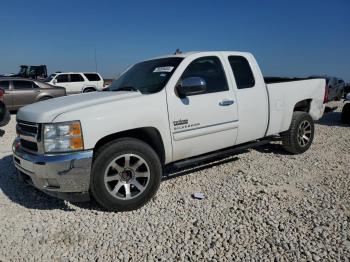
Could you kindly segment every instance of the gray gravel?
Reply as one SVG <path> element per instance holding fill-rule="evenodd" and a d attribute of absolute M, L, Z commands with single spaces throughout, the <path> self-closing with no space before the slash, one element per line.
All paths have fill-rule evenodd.
<path fill-rule="evenodd" d="M 188 171 L 184 170 L 173 174 L 176 178 L 166 180 L 162 183 L 156 198 L 140 210 L 124 213 L 111 213 L 103 211 L 94 203 L 74 204 L 49 197 L 31 187 L 17 181 L 11 158 L 11 143 L 14 137 L 14 120 L 5 129 L 5 134 L 0 141 L 0 261 L 37 260 L 47 261 L 52 260 L 66 261 L 87 260 L 137 261 L 142 260 L 195 260 L 230 261 L 234 260 L 319 261 L 350 261 L 350 127 L 340 124 L 340 112 L 330 114 L 316 124 L 316 137 L 310 150 L 302 155 L 296 156 L 288 155 L 282 151 L 278 143 L 270 145 Z M 195 191 L 205 194 L 205 199 L 199 200 L 190 197 Z"/>

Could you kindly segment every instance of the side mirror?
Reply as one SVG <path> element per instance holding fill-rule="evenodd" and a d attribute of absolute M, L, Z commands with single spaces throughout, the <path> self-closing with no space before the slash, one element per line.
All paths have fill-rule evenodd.
<path fill-rule="evenodd" d="M 200 77 L 190 77 L 182 80 L 180 84 L 177 87 L 177 91 L 180 96 L 181 97 L 185 97 L 191 95 L 201 94 L 206 92 L 206 83 L 204 79 Z"/>
<path fill-rule="evenodd" d="M 11 117 L 8 110 L 7 109 L 4 103 L 0 101 L 0 127 L 2 127 L 8 124 L 10 120 Z"/>
<path fill-rule="evenodd" d="M 54 79 L 53 82 L 53 84 L 56 84 L 57 83 L 57 79 Z"/>

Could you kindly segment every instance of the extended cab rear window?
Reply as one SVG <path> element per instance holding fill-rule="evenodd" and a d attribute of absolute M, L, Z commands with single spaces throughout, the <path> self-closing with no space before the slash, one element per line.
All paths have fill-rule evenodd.
<path fill-rule="evenodd" d="M 229 56 L 228 58 L 238 89 L 250 88 L 255 86 L 255 81 L 254 76 L 248 61 L 247 60 L 247 59 L 241 56 Z"/>
<path fill-rule="evenodd" d="M 100 81 L 101 79 L 98 74 L 88 73 L 86 73 L 84 74 L 86 78 L 90 81 Z"/>

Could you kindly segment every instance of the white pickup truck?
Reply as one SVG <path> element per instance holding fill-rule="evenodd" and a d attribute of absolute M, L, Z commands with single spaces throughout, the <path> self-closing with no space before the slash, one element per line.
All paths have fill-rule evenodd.
<path fill-rule="evenodd" d="M 280 139 L 284 148 L 292 154 L 302 153 L 310 147 L 314 136 L 314 121 L 323 116 L 326 84 L 324 79 L 289 81 L 270 79 L 271 83 L 266 83 L 257 63 L 250 53 L 226 52 L 194 52 L 160 57 L 138 63 L 131 67 L 112 83 L 106 92 L 91 93 L 59 98 L 34 104 L 21 108 L 17 115 L 17 137 L 13 145 L 14 163 L 22 179 L 49 194 L 73 201 L 85 200 L 92 196 L 100 204 L 110 210 L 131 210 L 141 207 L 154 196 L 159 186 L 164 168 L 170 164 L 181 166 L 222 154 L 233 153 L 245 147 L 257 145 L 272 139 Z"/>

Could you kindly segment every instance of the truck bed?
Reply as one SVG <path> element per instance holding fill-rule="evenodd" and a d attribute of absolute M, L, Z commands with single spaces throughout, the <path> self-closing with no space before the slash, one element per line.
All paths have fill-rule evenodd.
<path fill-rule="evenodd" d="M 271 135 L 288 130 L 296 103 L 303 101 L 311 101 L 309 113 L 314 120 L 317 120 L 322 117 L 324 110 L 323 102 L 326 84 L 324 79 L 296 78 L 268 78 L 268 82 L 265 82 L 266 84 L 269 97 L 270 112 L 269 125 L 267 135 Z"/>

